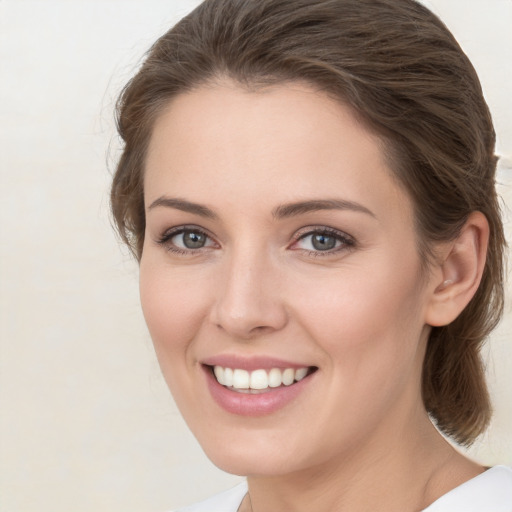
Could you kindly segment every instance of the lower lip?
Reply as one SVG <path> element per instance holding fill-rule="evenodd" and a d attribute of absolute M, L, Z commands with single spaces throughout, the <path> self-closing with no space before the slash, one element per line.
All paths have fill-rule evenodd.
<path fill-rule="evenodd" d="M 242 416 L 261 416 L 270 414 L 279 410 L 291 402 L 303 391 L 310 381 L 313 374 L 309 375 L 303 379 L 289 386 L 283 386 L 276 388 L 271 388 L 267 391 L 255 394 L 239 392 L 234 391 L 219 384 L 213 375 L 209 367 L 202 367 L 205 371 L 208 387 L 211 394 L 216 403 L 225 410 L 230 413 Z"/>

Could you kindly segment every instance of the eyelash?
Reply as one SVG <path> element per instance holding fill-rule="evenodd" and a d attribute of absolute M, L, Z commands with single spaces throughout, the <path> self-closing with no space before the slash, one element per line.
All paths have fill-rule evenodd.
<path fill-rule="evenodd" d="M 323 251 L 319 250 L 295 249 L 293 250 L 300 250 L 313 257 L 326 257 L 355 247 L 355 240 L 350 236 L 340 231 L 323 226 L 321 227 L 307 227 L 295 235 L 292 245 L 296 244 L 310 236 L 319 235 L 323 235 L 334 238 L 336 241 L 341 243 L 339 247 Z M 190 232 L 205 236 L 208 240 L 214 240 L 206 231 L 196 226 L 179 226 L 168 230 L 160 237 L 155 241 L 162 246 L 168 251 L 180 255 L 188 255 L 195 254 L 204 249 L 208 249 L 208 247 L 203 247 L 196 249 L 183 249 L 174 245 L 170 242 L 174 237 L 184 233 Z"/>

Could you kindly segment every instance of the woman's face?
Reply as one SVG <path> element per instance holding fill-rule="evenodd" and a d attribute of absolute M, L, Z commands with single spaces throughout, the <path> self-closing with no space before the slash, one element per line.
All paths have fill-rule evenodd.
<path fill-rule="evenodd" d="M 202 88 L 175 98 L 156 123 L 149 148 L 144 186 L 147 223 L 140 273 L 142 306 L 163 374 L 187 423 L 213 462 L 227 471 L 242 474 L 280 474 L 335 462 L 369 446 L 385 449 L 393 436 L 404 436 L 418 416 L 424 417 L 420 388 L 421 367 L 428 330 L 425 321 L 433 286 L 423 273 L 417 250 L 412 208 L 407 195 L 393 179 L 376 136 L 359 124 L 349 109 L 304 85 L 288 84 L 253 93 L 227 82 Z"/>

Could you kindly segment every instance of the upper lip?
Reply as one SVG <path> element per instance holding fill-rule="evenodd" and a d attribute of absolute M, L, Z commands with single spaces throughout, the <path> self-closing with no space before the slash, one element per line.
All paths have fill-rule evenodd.
<path fill-rule="evenodd" d="M 225 368 L 240 369 L 248 371 L 252 371 L 260 369 L 267 369 L 278 368 L 283 369 L 290 368 L 295 369 L 312 367 L 312 365 L 298 362 L 287 361 L 283 359 L 270 356 L 258 355 L 260 356 L 250 356 L 250 357 L 232 354 L 224 354 L 206 358 L 200 362 L 208 366 L 220 366 Z"/>

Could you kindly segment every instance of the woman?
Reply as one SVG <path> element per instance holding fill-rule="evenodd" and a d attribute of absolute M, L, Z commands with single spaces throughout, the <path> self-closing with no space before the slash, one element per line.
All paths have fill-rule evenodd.
<path fill-rule="evenodd" d="M 486 428 L 491 412 L 479 352 L 482 342 L 498 321 L 502 311 L 504 238 L 495 189 L 494 129 L 474 69 L 442 22 L 414 0 L 207 0 L 155 43 L 140 71 L 126 87 L 119 102 L 119 130 L 125 144 L 112 187 L 112 208 L 119 232 L 139 260 L 142 306 L 163 374 L 187 423 L 212 461 L 226 471 L 247 476 L 247 484 L 186 510 L 201 511 L 449 511 L 512 511 L 512 472 L 503 466 L 487 469 L 463 456 L 444 441 L 437 429 L 461 444 L 469 444 Z"/>

